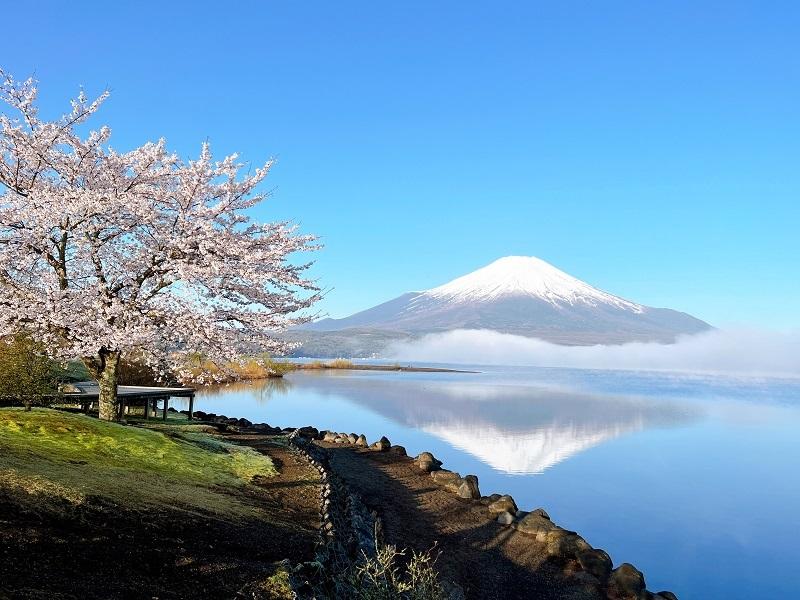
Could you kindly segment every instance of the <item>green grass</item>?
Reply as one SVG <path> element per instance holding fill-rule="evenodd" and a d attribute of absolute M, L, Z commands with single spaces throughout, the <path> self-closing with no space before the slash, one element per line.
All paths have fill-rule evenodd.
<path fill-rule="evenodd" d="M 254 476 L 274 476 L 275 468 L 269 458 L 250 448 L 227 443 L 205 432 L 202 426 L 192 425 L 133 427 L 104 422 L 87 416 L 43 409 L 26 412 L 20 409 L 0 409 L 0 487 L 29 502 L 64 502 L 79 504 L 91 497 L 139 506 L 166 504 L 174 508 L 231 516 L 254 516 L 260 510 L 256 502 L 248 502 L 247 489 Z"/>
<path fill-rule="evenodd" d="M 248 591 L 255 597 L 273 600 L 289 600 L 295 597 L 290 582 L 290 575 L 286 568 L 286 565 L 279 563 L 275 568 L 275 572 L 267 578 L 261 581 L 250 585 Z"/>

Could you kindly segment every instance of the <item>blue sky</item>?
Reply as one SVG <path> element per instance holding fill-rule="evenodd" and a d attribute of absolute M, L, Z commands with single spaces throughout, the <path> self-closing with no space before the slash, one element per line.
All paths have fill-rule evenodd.
<path fill-rule="evenodd" d="M 330 291 L 319 309 L 340 317 L 411 290 L 429 288 L 509 254 L 535 255 L 592 284 L 641 303 L 682 309 L 719 326 L 744 325 L 782 329 L 800 328 L 800 5 L 793 2 L 617 2 L 611 3 L 545 2 L 238 2 L 235 9 L 218 2 L 13 3 L 5 8 L 0 64 L 19 78 L 33 73 L 40 81 L 44 110 L 55 114 L 82 83 L 91 94 L 110 87 L 113 95 L 96 120 L 113 126 L 112 144 L 122 149 L 164 136 L 177 152 L 190 157 L 207 138 L 218 155 L 236 151 L 249 162 L 278 158 L 269 182 L 275 196 L 256 213 L 263 220 L 293 219 L 325 242 L 313 272 Z"/>

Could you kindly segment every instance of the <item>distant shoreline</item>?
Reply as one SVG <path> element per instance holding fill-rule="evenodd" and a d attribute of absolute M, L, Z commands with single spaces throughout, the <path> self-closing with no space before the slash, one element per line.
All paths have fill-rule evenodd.
<path fill-rule="evenodd" d="M 431 367 L 419 367 L 395 365 L 360 364 L 352 363 L 346 366 L 338 366 L 335 364 L 321 363 L 287 363 L 292 365 L 295 370 L 315 371 L 318 370 L 350 370 L 373 371 L 406 372 L 458 373 L 477 374 L 479 371 Z"/>

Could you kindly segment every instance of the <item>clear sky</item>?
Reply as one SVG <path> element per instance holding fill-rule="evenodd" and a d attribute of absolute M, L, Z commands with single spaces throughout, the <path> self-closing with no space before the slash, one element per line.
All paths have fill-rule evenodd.
<path fill-rule="evenodd" d="M 13 2 L 3 7 L 0 65 L 20 78 L 34 73 L 40 81 L 44 111 L 55 114 L 82 83 L 90 94 L 110 88 L 113 95 L 95 121 L 113 126 L 112 144 L 122 149 L 164 136 L 172 148 L 188 158 L 206 138 L 219 156 L 236 150 L 249 162 L 279 159 L 269 180 L 275 196 L 257 212 L 261 220 L 291 219 L 324 239 L 313 273 L 330 290 L 320 309 L 337 318 L 412 290 L 427 289 L 509 254 L 535 255 L 600 288 L 642 303 L 685 310 L 716 325 L 745 325 L 783 329 L 800 328 L 800 6 L 797 2 L 374 2 L 162 2 Z"/>

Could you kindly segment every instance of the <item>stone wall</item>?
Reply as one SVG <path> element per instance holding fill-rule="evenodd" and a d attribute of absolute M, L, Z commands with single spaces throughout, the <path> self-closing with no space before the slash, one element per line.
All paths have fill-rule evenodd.
<path fill-rule="evenodd" d="M 603 550 L 594 548 L 577 533 L 561 527 L 553 522 L 546 511 L 540 507 L 530 511 L 520 510 L 511 495 L 494 494 L 490 496 L 481 496 L 477 475 L 462 475 L 442 468 L 442 463 L 431 452 L 423 452 L 413 459 L 421 472 L 430 474 L 431 479 L 439 486 L 466 501 L 479 503 L 486 507 L 487 518 L 530 537 L 533 542 L 544 544 L 547 554 L 555 560 L 568 561 L 579 566 L 580 572 L 572 574 L 588 585 L 594 586 L 610 600 L 678 600 L 674 593 L 668 591 L 652 592 L 647 590 L 643 574 L 629 563 L 623 563 L 615 568 L 609 555 Z M 374 451 L 395 453 L 400 457 L 406 457 L 405 447 L 392 445 L 385 436 L 369 446 L 365 436 L 361 435 L 324 431 L 318 436 L 323 442 L 368 448 Z"/>
<path fill-rule="evenodd" d="M 283 429 L 213 414 L 195 413 L 198 418 L 208 420 L 231 429 L 271 434 L 287 434 L 290 443 L 320 474 L 322 489 L 320 494 L 321 524 L 316 562 L 297 566 L 294 570 L 294 581 L 298 598 L 312 598 L 312 580 L 319 584 L 319 573 L 333 573 L 346 562 L 356 560 L 361 552 L 371 557 L 381 539 L 382 524 L 376 513 L 369 511 L 363 502 L 330 467 L 326 450 L 313 442 L 318 441 L 395 454 L 399 458 L 407 456 L 405 448 L 391 444 L 385 436 L 370 445 L 364 435 L 326 431 L 320 432 L 315 428 Z M 488 496 L 481 495 L 477 476 L 461 474 L 442 468 L 442 463 L 431 452 L 423 452 L 412 459 L 421 473 L 428 473 L 436 485 L 456 495 L 464 501 L 479 503 L 486 507 L 486 517 L 530 537 L 532 542 L 543 544 L 549 557 L 579 565 L 580 572 L 571 574 L 594 587 L 609 600 L 678 600 L 674 593 L 668 591 L 652 592 L 647 590 L 643 574 L 631 564 L 623 563 L 614 568 L 611 558 L 604 550 L 594 548 L 577 533 L 554 524 L 545 509 L 521 510 L 510 495 L 495 494 Z"/>

